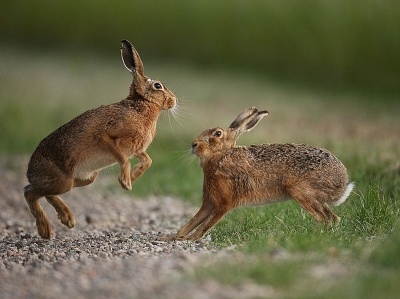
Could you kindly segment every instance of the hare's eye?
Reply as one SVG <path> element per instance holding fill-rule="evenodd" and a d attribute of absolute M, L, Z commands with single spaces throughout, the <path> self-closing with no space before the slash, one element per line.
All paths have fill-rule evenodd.
<path fill-rule="evenodd" d="M 153 82 L 153 87 L 155 90 L 159 90 L 163 89 L 163 87 L 161 83 L 157 82 L 155 82 L 154 84 Z"/>
<path fill-rule="evenodd" d="M 216 137 L 221 137 L 222 135 L 222 131 L 219 130 L 213 133 L 215 134 L 212 134 Z"/>

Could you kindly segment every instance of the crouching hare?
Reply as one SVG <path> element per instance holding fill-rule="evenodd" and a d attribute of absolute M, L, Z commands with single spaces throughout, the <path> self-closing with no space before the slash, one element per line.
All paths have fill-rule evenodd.
<path fill-rule="evenodd" d="M 241 134 L 254 128 L 263 117 L 268 115 L 268 111 L 258 111 L 255 107 L 244 110 L 233 122 L 228 129 L 218 128 L 209 129 L 200 134 L 192 143 L 192 152 L 199 157 L 204 176 L 203 191 L 203 202 L 201 208 L 193 218 L 175 234 L 164 237 L 163 240 L 196 240 L 200 238 L 222 218 L 229 211 L 239 206 L 268 204 L 282 201 L 290 197 L 306 210 L 319 222 L 337 222 L 341 219 L 331 211 L 328 204 L 339 205 L 346 200 L 353 188 L 353 183 L 349 183 L 349 179 L 345 166 L 331 153 L 324 149 L 302 144 L 264 144 L 247 147 L 234 145 Z"/>
<path fill-rule="evenodd" d="M 25 187 L 24 194 L 31 212 L 35 218 L 39 235 L 43 238 L 51 239 L 52 231 L 50 223 L 39 202 L 40 198 L 44 196 L 57 212 L 61 223 L 72 229 L 75 224 L 75 218 L 70 209 L 58 195 L 65 193 L 76 187 L 86 186 L 95 180 L 100 170 L 116 163 L 120 164 L 119 182 L 124 189 L 131 190 L 133 182 L 137 180 L 150 166 L 152 161 L 146 151 L 156 133 L 156 124 L 161 110 L 168 110 L 176 106 L 177 100 L 174 94 L 164 85 L 159 81 L 151 79 L 144 75 L 144 68 L 138 53 L 128 40 L 122 40 L 121 45 L 121 54 L 124 65 L 132 75 L 133 79 L 128 97 L 120 102 L 102 106 L 85 112 L 70 121 L 53 132 L 39 143 L 30 160 L 27 171 L 27 177 L 30 184 Z M 139 161 L 131 170 L 130 159 L 135 156 Z"/>

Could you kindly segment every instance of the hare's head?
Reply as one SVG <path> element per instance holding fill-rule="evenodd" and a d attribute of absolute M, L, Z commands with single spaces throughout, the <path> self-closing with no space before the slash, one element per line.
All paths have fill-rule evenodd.
<path fill-rule="evenodd" d="M 129 41 L 125 40 L 121 40 L 121 54 L 124 65 L 133 76 L 133 81 L 130 90 L 130 95 L 135 98 L 139 97 L 143 100 L 154 103 L 164 110 L 167 110 L 175 107 L 177 100 L 175 95 L 161 82 L 157 80 L 153 80 L 144 75 L 144 69 L 143 64 L 138 53 Z"/>
<path fill-rule="evenodd" d="M 254 106 L 245 110 L 237 116 L 237 117 L 228 128 L 215 128 L 206 130 L 203 132 L 196 138 L 192 142 L 192 153 L 196 154 L 201 160 L 211 157 L 216 152 L 235 147 L 236 141 L 243 132 L 251 131 L 264 116 L 268 115 L 268 111 L 258 111 Z"/>

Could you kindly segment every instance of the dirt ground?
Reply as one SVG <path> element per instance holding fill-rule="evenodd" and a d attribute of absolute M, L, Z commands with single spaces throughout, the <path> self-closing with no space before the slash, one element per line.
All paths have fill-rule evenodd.
<path fill-rule="evenodd" d="M 27 183 L 25 176 L 27 157 L 0 157 L 0 290 L 1 298 L 183 298 L 248 298 L 273 296 L 273 290 L 255 285 L 249 282 L 237 287 L 222 285 L 217 282 L 209 280 L 197 281 L 187 278 L 202 265 L 212 265 L 215 261 L 231 257 L 239 253 L 229 249 L 217 250 L 207 237 L 200 242 L 158 242 L 158 235 L 175 231 L 196 212 L 197 208 L 189 206 L 179 199 L 168 197 L 133 198 L 123 190 L 114 192 L 106 191 L 101 187 L 105 180 L 114 180 L 117 185 L 117 179 L 106 174 L 102 174 L 98 181 L 90 186 L 73 190 L 62 197 L 74 212 L 77 222 L 76 227 L 70 230 L 58 221 L 54 209 L 42 198 L 41 203 L 52 223 L 55 236 L 52 240 L 43 240 L 38 236 L 33 217 L 30 213 L 25 201 L 22 190 Z"/>

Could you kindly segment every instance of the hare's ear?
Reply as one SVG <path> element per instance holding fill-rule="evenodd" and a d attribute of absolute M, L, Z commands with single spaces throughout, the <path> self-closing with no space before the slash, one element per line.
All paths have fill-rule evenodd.
<path fill-rule="evenodd" d="M 137 81 L 139 77 L 144 77 L 144 69 L 143 64 L 137 51 L 136 50 L 128 40 L 122 40 L 121 43 L 121 56 L 124 64 L 127 69 L 131 72 L 133 76 L 135 81 Z"/>
<path fill-rule="evenodd" d="M 249 131 L 255 127 L 263 117 L 269 114 L 268 111 L 264 110 L 263 111 L 259 111 L 254 107 L 252 107 L 245 110 L 237 116 L 237 118 L 233 121 L 229 127 L 230 128 L 236 131 L 240 134 Z"/>

